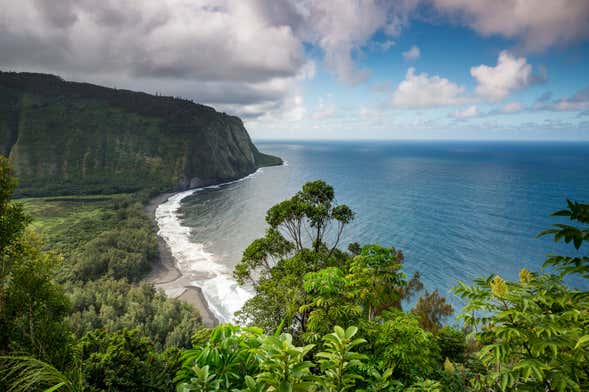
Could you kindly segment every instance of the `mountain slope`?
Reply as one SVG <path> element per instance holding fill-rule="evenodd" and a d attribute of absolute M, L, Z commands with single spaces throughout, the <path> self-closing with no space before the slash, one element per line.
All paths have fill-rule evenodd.
<path fill-rule="evenodd" d="M 260 153 L 252 142 L 240 119 L 187 100 L 102 87 L 85 83 L 67 82 L 56 76 L 41 74 L 0 72 L 0 153 L 10 157 L 20 180 L 18 194 L 23 195 L 38 195 L 127 192 L 143 189 L 178 190 L 231 180 L 249 174 L 261 166 L 281 164 L 281 159 Z"/>

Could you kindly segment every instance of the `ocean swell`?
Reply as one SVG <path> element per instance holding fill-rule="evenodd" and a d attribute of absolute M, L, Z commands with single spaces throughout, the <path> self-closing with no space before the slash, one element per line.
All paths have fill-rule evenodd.
<path fill-rule="evenodd" d="M 158 235 L 166 241 L 176 261 L 176 266 L 183 276 L 178 281 L 193 286 L 200 287 L 210 309 L 221 322 L 233 321 L 234 315 L 253 294 L 249 291 L 239 286 L 232 276 L 232 272 L 228 267 L 221 263 L 217 256 L 206 251 L 203 243 L 192 242 L 190 228 L 182 225 L 181 218 L 178 213 L 183 199 L 205 189 L 217 188 L 237 182 L 246 180 L 261 172 L 260 168 L 254 173 L 240 179 L 217 185 L 193 189 L 174 194 L 165 202 L 159 205 L 155 212 L 156 221 L 159 228 Z"/>

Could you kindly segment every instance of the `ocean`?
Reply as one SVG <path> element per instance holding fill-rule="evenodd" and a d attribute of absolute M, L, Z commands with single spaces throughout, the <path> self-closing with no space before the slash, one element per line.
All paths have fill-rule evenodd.
<path fill-rule="evenodd" d="M 252 295 L 251 290 L 237 286 L 231 275 L 232 267 L 239 262 L 243 251 L 251 241 L 263 235 L 266 228 L 264 219 L 266 210 L 276 203 L 292 196 L 308 181 L 321 179 L 334 186 L 337 202 L 347 204 L 356 214 L 355 220 L 345 229 L 342 248 L 351 242 L 376 243 L 401 249 L 405 256 L 405 270 L 409 275 L 419 270 L 426 289 L 438 289 L 459 312 L 463 304 L 450 291 L 460 281 L 471 282 L 474 277 L 498 274 L 507 279 L 516 279 L 521 267 L 538 272 L 548 253 L 575 254 L 573 246 L 554 243 L 549 237 L 538 238 L 537 234 L 559 220 L 548 216 L 553 212 L 565 207 L 567 198 L 589 203 L 589 143 L 541 142 L 408 141 L 375 142 L 256 142 L 261 151 L 281 157 L 287 163 L 283 166 L 264 168 L 245 179 L 224 185 L 189 191 L 175 195 L 158 209 L 158 223 L 183 272 L 191 274 L 193 284 L 201 287 L 213 311 L 223 320 L 231 320 L 233 313 Z M 587 283 L 573 277 L 568 283 L 587 289 Z"/>

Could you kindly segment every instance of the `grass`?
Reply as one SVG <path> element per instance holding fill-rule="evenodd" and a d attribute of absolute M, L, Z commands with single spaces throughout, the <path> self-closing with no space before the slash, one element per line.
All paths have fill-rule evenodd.
<path fill-rule="evenodd" d="M 18 200 L 23 206 L 26 212 L 32 219 L 31 228 L 42 235 L 46 248 L 61 253 L 67 258 L 101 233 L 113 229 L 119 221 L 116 211 L 113 207 L 115 202 L 127 198 L 129 194 L 116 194 L 113 195 L 67 196 L 59 197 L 27 198 Z"/>

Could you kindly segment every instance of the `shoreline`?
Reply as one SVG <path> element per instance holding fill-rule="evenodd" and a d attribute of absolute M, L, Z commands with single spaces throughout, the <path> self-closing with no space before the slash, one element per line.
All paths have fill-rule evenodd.
<path fill-rule="evenodd" d="M 158 234 L 158 261 L 152 266 L 152 270 L 149 275 L 145 278 L 145 281 L 152 283 L 158 288 L 163 289 L 169 298 L 175 298 L 192 305 L 199 311 L 204 326 L 209 327 L 213 327 L 219 324 L 219 321 L 210 308 L 208 303 L 205 298 L 200 287 L 189 285 L 185 285 L 182 279 L 184 276 L 176 266 L 176 261 L 166 241 Z M 157 229 L 158 225 L 155 216 L 155 212 L 158 206 L 164 202 L 175 193 L 170 192 L 160 194 L 152 198 L 145 207 L 145 211 L 152 221 Z"/>

